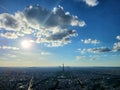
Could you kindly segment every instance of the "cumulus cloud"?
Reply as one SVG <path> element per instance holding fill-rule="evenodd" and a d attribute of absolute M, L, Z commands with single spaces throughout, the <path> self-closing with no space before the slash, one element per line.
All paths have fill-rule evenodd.
<path fill-rule="evenodd" d="M 111 50 L 109 48 L 105 47 L 102 47 L 98 48 L 91 48 L 86 50 L 89 52 L 95 53 L 104 52 L 110 52 Z"/>
<path fill-rule="evenodd" d="M 0 49 L 4 49 L 15 50 L 19 50 L 19 48 L 10 46 L 0 46 Z"/>
<path fill-rule="evenodd" d="M 81 55 L 83 56 L 76 56 L 76 60 L 96 60 L 100 57 L 95 56 L 91 55 L 93 56 L 89 55 L 91 56 L 85 56 Z"/>
<path fill-rule="evenodd" d="M 86 53 L 87 51 L 87 49 L 79 49 L 81 48 L 78 49 L 76 50 L 82 54 Z"/>
<path fill-rule="evenodd" d="M 65 12 L 63 7 L 59 6 L 58 7 L 54 7 L 51 11 L 47 9 L 37 5 L 33 6 L 30 6 L 26 7 L 23 11 L 19 11 L 14 14 L 15 15 L 11 14 L 5 13 L 0 14 L 0 29 L 6 29 L 4 30 L 14 31 L 14 33 L 4 34 L 0 35 L 3 37 L 9 38 L 14 39 L 11 37 L 14 37 L 16 33 L 16 38 L 20 36 L 24 36 L 26 34 L 34 34 L 37 40 L 35 41 L 40 42 L 42 39 L 42 43 L 43 43 L 47 41 L 48 45 L 57 46 L 62 46 L 71 42 L 70 37 L 72 37 L 76 36 L 76 32 L 73 30 L 69 30 L 68 27 L 71 26 L 76 26 L 81 27 L 85 26 L 85 21 L 78 19 L 78 17 L 70 14 L 69 12 Z"/>
<path fill-rule="evenodd" d="M 93 40 L 89 38 L 89 39 L 82 40 L 84 39 L 81 40 L 81 41 L 86 44 L 99 44 L 100 42 L 101 41 L 94 39 L 96 40 Z"/>
<path fill-rule="evenodd" d="M 82 60 L 86 58 L 86 56 L 76 56 L 76 60 Z"/>
<path fill-rule="evenodd" d="M 39 54 L 44 55 L 52 55 L 50 54 L 52 53 L 43 51 Z"/>
<path fill-rule="evenodd" d="M 114 43 L 113 50 L 115 52 L 120 51 L 120 42 L 116 42 L 118 43 Z"/>
<path fill-rule="evenodd" d="M 76 50 L 82 54 L 89 53 L 96 53 L 109 52 L 119 52 L 120 50 L 120 42 L 116 42 L 118 43 L 114 43 L 113 48 L 109 49 L 111 48 L 106 47 L 92 48 L 84 49 L 80 49 L 80 48 Z"/>
<path fill-rule="evenodd" d="M 70 41 L 72 40 L 50 40 L 38 38 L 36 41 L 37 43 L 41 43 L 44 42 L 44 45 L 48 47 L 57 47 L 65 45 L 72 42 Z"/>
<path fill-rule="evenodd" d="M 29 34 L 33 33 L 33 31 L 34 29 L 30 26 L 25 17 L 23 13 L 24 12 L 17 12 L 13 15 L 8 13 L 4 13 L 0 14 L 0 29 L 3 29 L 11 31 L 19 32 L 23 32 L 25 34 Z"/>
<path fill-rule="evenodd" d="M 67 40 L 65 41 L 69 40 L 70 37 L 78 35 L 77 34 L 75 30 L 63 30 L 65 31 L 58 32 L 52 35 L 51 35 L 45 39 L 50 40 L 56 41 L 59 40 L 57 41 L 62 40 Z"/>
<path fill-rule="evenodd" d="M 66 13 L 63 8 L 64 7 L 58 6 L 59 7 L 54 7 L 52 11 L 50 11 L 42 7 L 38 6 L 31 6 L 29 7 L 24 10 L 24 14 L 26 18 L 30 23 L 35 24 L 39 24 L 39 26 L 45 27 L 47 28 L 54 27 L 58 26 L 62 28 L 66 26 L 72 25 L 73 26 L 78 26 L 82 27 L 83 26 L 85 25 L 85 22 L 84 21 L 80 20 L 79 21 L 77 16 L 70 15 L 70 13 Z M 84 23 L 84 25 L 83 25 L 83 21 Z"/>
<path fill-rule="evenodd" d="M 44 42 L 46 42 L 45 46 L 46 45 L 49 47 L 55 47 L 62 46 L 71 42 L 70 37 L 75 36 L 77 36 L 77 32 L 74 30 L 65 30 L 63 31 L 57 32 L 51 35 L 46 37 L 47 38 L 41 38 L 37 39 L 38 44 L 39 43 Z"/>
<path fill-rule="evenodd" d="M 16 15 L 12 15 L 7 13 L 4 13 L 0 14 L 0 28 L 3 28 L 7 30 L 15 30 L 16 31 L 20 29 L 20 27 L 18 21 L 16 17 Z"/>
<path fill-rule="evenodd" d="M 120 35 L 115 37 L 117 38 L 115 39 L 120 40 Z"/>
<path fill-rule="evenodd" d="M 89 6 L 93 7 L 98 5 L 99 3 L 99 1 L 97 0 L 81 0 L 84 2 Z"/>
<path fill-rule="evenodd" d="M 76 50 L 78 51 L 82 54 L 87 53 L 97 53 L 106 52 L 110 52 L 112 50 L 106 47 L 100 47 L 98 48 L 92 48 L 84 49 L 80 49 Z"/>
<path fill-rule="evenodd" d="M 18 35 L 15 33 L 9 32 L 5 32 L 7 33 L 0 33 L 0 37 L 4 37 L 10 39 L 14 39 L 18 38 Z"/>

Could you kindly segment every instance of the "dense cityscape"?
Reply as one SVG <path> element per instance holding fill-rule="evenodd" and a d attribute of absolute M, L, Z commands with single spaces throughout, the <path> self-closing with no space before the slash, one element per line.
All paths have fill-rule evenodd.
<path fill-rule="evenodd" d="M 15 68 L 1 67 L 0 70 L 0 90 L 120 90 L 120 68 L 118 67 L 65 67 L 65 69 L 63 65 L 63 67 L 37 67 L 19 68 Z"/>
<path fill-rule="evenodd" d="M 120 0 L 0 0 L 0 90 L 120 90 Z"/>

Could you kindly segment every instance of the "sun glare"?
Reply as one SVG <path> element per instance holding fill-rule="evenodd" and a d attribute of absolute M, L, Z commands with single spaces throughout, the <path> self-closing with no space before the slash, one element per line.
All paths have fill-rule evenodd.
<path fill-rule="evenodd" d="M 31 47 L 31 43 L 29 41 L 25 40 L 24 39 L 21 43 L 21 46 L 24 48 L 30 48 Z"/>

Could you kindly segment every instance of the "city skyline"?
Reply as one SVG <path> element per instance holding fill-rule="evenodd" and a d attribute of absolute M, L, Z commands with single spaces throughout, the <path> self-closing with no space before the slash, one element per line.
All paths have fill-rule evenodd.
<path fill-rule="evenodd" d="M 119 6 L 120 1 L 118 0 L 115 1 L 111 0 L 68 0 L 70 1 L 64 0 L 10 0 L 12 1 L 6 0 L 1 0 L 0 3 L 0 67 L 5 66 L 31 67 L 31 66 L 35 67 L 48 66 L 58 66 L 63 63 L 67 66 L 120 66 L 120 29 L 119 25 L 120 21 L 120 4 Z"/>

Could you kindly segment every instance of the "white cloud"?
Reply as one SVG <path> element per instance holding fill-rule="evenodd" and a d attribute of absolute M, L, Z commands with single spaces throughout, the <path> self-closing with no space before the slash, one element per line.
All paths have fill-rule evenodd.
<path fill-rule="evenodd" d="M 118 43 L 114 43 L 113 48 L 109 49 L 111 48 L 105 47 L 94 48 L 80 49 L 80 48 L 76 50 L 82 54 L 89 53 L 96 53 L 109 52 L 119 52 L 120 50 L 120 42 L 116 42 Z"/>
<path fill-rule="evenodd" d="M 97 60 L 97 58 L 95 57 L 91 57 L 90 60 Z"/>
<path fill-rule="evenodd" d="M 89 6 L 93 7 L 98 5 L 99 3 L 99 1 L 97 0 L 81 0 L 84 2 Z"/>
<path fill-rule="evenodd" d="M 30 34 L 34 33 L 34 30 L 32 28 L 28 28 L 21 31 L 25 34 Z"/>
<path fill-rule="evenodd" d="M 63 7 L 59 6 L 58 7 L 54 7 L 52 11 L 50 11 L 47 9 L 40 6 L 30 6 L 26 8 L 23 13 L 25 17 L 25 18 L 31 27 L 34 28 L 42 30 L 44 28 L 46 30 L 54 30 L 54 28 L 58 27 L 58 29 L 68 28 L 66 27 L 71 26 L 77 26 L 81 27 L 85 26 L 85 22 L 83 20 L 79 20 L 77 16 L 71 15 L 70 14 L 70 13 L 64 11 Z"/>
<path fill-rule="evenodd" d="M 72 26 L 77 26 L 82 27 L 86 25 L 86 23 L 85 22 L 81 20 L 79 21 L 77 16 L 73 16 L 73 19 L 71 23 Z"/>
<path fill-rule="evenodd" d="M 10 46 L 0 46 L 0 49 L 4 49 L 15 50 L 19 50 L 19 48 Z"/>
<path fill-rule="evenodd" d="M 21 11 L 16 12 L 14 15 L 6 13 L 1 13 L 0 16 L 0 29 L 3 29 L 11 31 L 12 29 L 13 33 L 9 34 L 10 35 L 2 34 L 1 36 L 12 39 L 20 36 L 24 36 L 26 34 L 34 34 L 37 40 L 35 41 L 39 42 L 44 43 L 46 44 L 46 40 L 47 42 L 47 46 L 62 46 L 71 42 L 70 37 L 72 37 L 77 36 L 77 32 L 76 34 L 75 30 L 69 30 L 68 27 L 71 26 L 76 26 L 81 27 L 85 26 L 85 21 L 78 19 L 78 17 L 70 14 L 69 12 L 65 12 L 63 8 L 64 7 L 58 6 L 59 7 L 54 7 L 51 11 L 47 9 L 37 5 L 33 6 L 30 6 L 25 8 L 24 10 L 20 12 Z M 43 40 L 42 42 L 40 41 Z"/>
<path fill-rule="evenodd" d="M 97 53 L 106 52 L 110 52 L 112 50 L 106 47 L 100 47 L 98 48 L 94 48 L 82 49 L 78 49 L 78 50 L 81 54 L 90 53 Z"/>
<path fill-rule="evenodd" d="M 118 43 L 114 43 L 113 49 L 113 53 L 114 52 L 120 51 L 120 42 L 116 42 Z"/>
<path fill-rule="evenodd" d="M 43 51 L 39 54 L 44 55 L 51 55 L 51 53 Z"/>
<path fill-rule="evenodd" d="M 75 36 L 77 36 L 77 34 L 75 30 L 66 30 L 58 32 L 46 37 L 47 38 L 38 38 L 37 41 L 38 43 L 45 42 L 46 42 L 45 45 L 49 47 L 55 47 L 62 46 L 66 44 L 71 43 L 70 37 Z"/>
<path fill-rule="evenodd" d="M 17 56 L 14 54 L 9 54 L 5 55 L 8 56 L 12 58 L 16 58 Z"/>
<path fill-rule="evenodd" d="M 108 48 L 106 47 L 102 47 L 98 48 L 91 48 L 87 49 L 87 52 L 97 53 L 102 52 L 108 52 L 112 51 Z"/>
<path fill-rule="evenodd" d="M 87 56 L 76 56 L 76 60 L 84 60 L 86 57 Z"/>
<path fill-rule="evenodd" d="M 2 28 L 8 30 L 13 30 L 17 31 L 20 30 L 21 25 L 20 27 L 19 24 L 19 23 L 16 17 L 16 15 L 14 15 L 6 13 L 2 13 L 1 15 L 0 13 L 0 28 Z"/>
<path fill-rule="evenodd" d="M 91 55 L 93 56 L 76 56 L 76 60 L 97 60 L 98 58 L 98 57 Z"/>
<path fill-rule="evenodd" d="M 10 39 L 14 39 L 18 38 L 18 35 L 15 33 L 9 32 L 5 32 L 7 33 L 0 33 L 0 37 L 4 37 Z"/>
<path fill-rule="evenodd" d="M 117 38 L 115 39 L 120 40 L 120 35 L 115 37 Z"/>
<path fill-rule="evenodd" d="M 52 41 L 48 43 L 46 43 L 44 44 L 48 47 L 56 47 L 63 46 L 67 44 L 71 43 L 71 41 Z"/>
<path fill-rule="evenodd" d="M 17 12 L 13 15 L 8 13 L 4 13 L 0 14 L 0 29 L 3 29 L 11 31 L 19 32 L 23 32 L 25 34 L 29 34 L 33 33 L 33 31 L 34 29 L 30 26 L 29 21 L 28 23 L 23 12 Z"/>
<path fill-rule="evenodd" d="M 100 42 L 101 41 L 94 39 L 96 40 L 93 40 L 89 38 L 89 39 L 82 40 L 84 39 L 81 40 L 81 41 L 86 44 L 99 44 Z"/>
<path fill-rule="evenodd" d="M 85 54 L 87 50 L 85 49 L 78 49 L 76 50 L 82 54 Z"/>
<path fill-rule="evenodd" d="M 20 32 L 16 32 L 16 35 L 19 37 L 23 37 L 24 35 L 24 34 Z"/>
<path fill-rule="evenodd" d="M 93 48 L 89 48 L 85 49 L 86 48 L 80 49 L 82 48 L 77 49 L 77 52 L 80 52 L 81 54 L 90 53 L 97 53 L 110 52 L 119 52 L 120 50 L 120 42 L 116 42 L 116 44 L 115 42 L 112 48 L 104 47 Z"/>
<path fill-rule="evenodd" d="M 71 40 L 64 40 L 66 39 L 62 40 L 57 40 L 53 41 L 55 40 L 50 40 L 50 41 L 46 39 L 43 39 L 39 38 L 35 41 L 38 43 L 40 43 L 44 42 L 44 45 L 48 47 L 57 47 L 65 45 L 71 43 Z"/>

